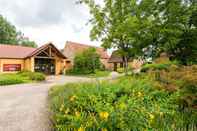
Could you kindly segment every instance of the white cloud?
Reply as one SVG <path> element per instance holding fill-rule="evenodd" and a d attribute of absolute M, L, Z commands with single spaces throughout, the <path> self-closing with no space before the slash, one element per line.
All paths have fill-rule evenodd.
<path fill-rule="evenodd" d="M 85 25 L 90 17 L 88 9 L 82 5 L 76 5 L 74 0 L 0 0 L 0 13 L 5 17 L 21 31 L 28 37 L 32 40 L 36 41 L 38 45 L 42 45 L 50 41 L 54 42 L 58 48 L 63 48 L 67 40 L 73 41 L 90 44 L 98 46 L 101 43 L 97 42 L 91 42 L 89 36 L 90 26 Z"/>

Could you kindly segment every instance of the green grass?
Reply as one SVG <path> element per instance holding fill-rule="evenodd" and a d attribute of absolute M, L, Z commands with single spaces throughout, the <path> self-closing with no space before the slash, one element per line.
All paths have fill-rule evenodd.
<path fill-rule="evenodd" d="M 4 74 L 0 74 L 0 86 L 5 85 L 11 85 L 15 84 L 28 83 L 32 82 L 45 80 L 45 76 L 44 75 L 40 73 L 24 72 L 19 72 L 21 73 L 16 73 Z"/>
<path fill-rule="evenodd" d="M 105 77 L 109 76 L 110 72 L 111 71 L 102 71 L 98 70 L 94 73 L 88 74 L 82 74 L 72 73 L 68 73 L 65 75 L 79 76 L 85 77 L 96 78 L 101 77 Z"/>
<path fill-rule="evenodd" d="M 141 76 L 137 76 L 123 77 L 111 82 L 105 81 L 101 82 L 89 83 L 84 83 L 68 84 L 61 86 L 56 86 L 52 88 L 49 92 L 50 108 L 53 113 L 53 119 L 54 127 L 56 131 L 63 131 L 72 129 L 79 130 L 118 130 L 122 131 L 137 130 L 141 131 L 144 130 L 156 131 L 154 130 L 171 131 L 177 130 L 186 127 L 187 123 L 196 123 L 197 112 L 180 112 L 179 106 L 177 100 L 180 92 L 168 92 L 163 89 L 158 89 L 154 80 L 152 80 L 145 75 Z"/>

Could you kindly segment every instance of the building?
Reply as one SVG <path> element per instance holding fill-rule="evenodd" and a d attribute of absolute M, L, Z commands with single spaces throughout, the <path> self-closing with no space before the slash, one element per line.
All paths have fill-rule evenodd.
<path fill-rule="evenodd" d="M 110 56 L 112 57 L 110 57 L 108 62 L 112 64 L 113 64 L 112 69 L 115 71 L 117 71 L 118 68 L 123 68 L 123 63 L 124 63 L 122 58 L 118 50 L 114 51 L 113 51 L 112 55 Z M 144 60 L 138 59 L 131 59 L 133 58 L 129 59 L 128 64 L 129 68 L 134 70 L 139 69 L 140 69 L 144 62 L 142 61 Z"/>
<path fill-rule="evenodd" d="M 25 47 L 13 45 L 6 45 L 0 44 L 0 73 L 9 73 L 21 71 L 25 70 L 27 71 L 38 72 L 42 72 L 46 74 L 59 74 L 69 66 L 69 60 L 55 47 L 52 43 L 48 43 L 38 48 Z"/>
<path fill-rule="evenodd" d="M 67 41 L 64 49 L 63 50 L 63 54 L 66 55 L 71 62 L 72 66 L 73 65 L 75 56 L 76 56 L 76 54 L 80 53 L 91 47 L 96 48 L 96 52 L 99 54 L 101 63 L 105 66 L 106 69 L 110 69 L 111 64 L 108 63 L 109 58 L 109 54 L 108 56 L 106 49 L 99 47 L 92 46 L 79 43 L 68 41 Z"/>
<path fill-rule="evenodd" d="M 109 59 L 108 63 L 110 63 L 114 66 L 112 66 L 113 71 L 117 71 L 118 68 L 123 68 L 123 60 L 121 56 L 118 51 L 118 50 L 114 51 L 113 50 L 111 57 Z"/>

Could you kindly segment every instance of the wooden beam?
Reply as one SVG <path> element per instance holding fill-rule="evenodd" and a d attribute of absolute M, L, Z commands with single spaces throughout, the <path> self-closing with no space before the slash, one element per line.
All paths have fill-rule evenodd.
<path fill-rule="evenodd" d="M 45 57 L 37 56 L 34 58 L 46 59 L 55 59 L 55 57 Z"/>
<path fill-rule="evenodd" d="M 49 50 L 49 56 L 51 57 L 52 56 L 51 47 L 50 45 Z"/>

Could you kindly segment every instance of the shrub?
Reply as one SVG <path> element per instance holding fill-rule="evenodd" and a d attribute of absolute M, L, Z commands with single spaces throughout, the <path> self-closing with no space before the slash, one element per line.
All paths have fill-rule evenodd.
<path fill-rule="evenodd" d="M 119 73 L 124 73 L 124 68 L 118 68 L 117 71 Z"/>
<path fill-rule="evenodd" d="M 17 84 L 24 83 L 24 80 L 20 77 L 18 75 L 12 74 L 2 74 L 0 77 L 0 85 L 8 85 Z"/>
<path fill-rule="evenodd" d="M 145 64 L 144 67 L 143 65 L 141 70 L 142 72 L 146 72 L 150 70 L 156 71 L 154 70 L 168 70 L 168 68 L 172 65 L 177 64 L 177 62 L 175 61 L 173 62 L 168 62 L 159 64 L 155 63 L 151 64 Z"/>
<path fill-rule="evenodd" d="M 41 81 L 45 80 L 45 75 L 41 73 L 32 72 L 28 71 L 22 71 L 18 73 L 8 74 L 0 74 L 0 85 L 10 85 L 15 84 L 26 83 L 34 81 Z"/>
<path fill-rule="evenodd" d="M 36 73 L 30 73 L 32 74 L 28 77 L 32 80 L 35 81 L 41 81 L 45 80 L 45 75 L 42 73 L 34 72 Z"/>
<path fill-rule="evenodd" d="M 80 74 L 85 74 L 94 73 L 96 69 L 100 69 L 101 67 L 100 59 L 98 54 L 96 53 L 96 49 L 94 48 L 90 48 L 88 49 L 83 52 L 76 55 L 74 59 L 74 68 L 72 70 L 73 73 Z"/>
<path fill-rule="evenodd" d="M 176 130 L 183 127 L 184 129 L 187 125 L 184 123 L 188 123 L 193 120 L 197 117 L 196 111 L 191 113 L 193 114 L 188 116 L 180 111 L 175 99 L 179 96 L 178 92 L 172 93 L 167 92 L 154 88 L 153 82 L 146 77 L 139 77 L 128 78 L 124 77 L 112 82 L 83 83 L 73 84 L 68 84 L 64 86 L 57 86 L 53 88 L 49 91 L 50 101 L 50 107 L 54 114 L 54 126 L 55 130 L 60 131 L 75 129 L 82 130 L 118 130 L 122 131 L 129 130 Z"/>
<path fill-rule="evenodd" d="M 45 75 L 43 73 L 35 72 L 26 71 L 22 71 L 17 74 L 23 77 L 27 77 L 25 78 L 35 81 L 41 81 L 45 80 Z"/>

